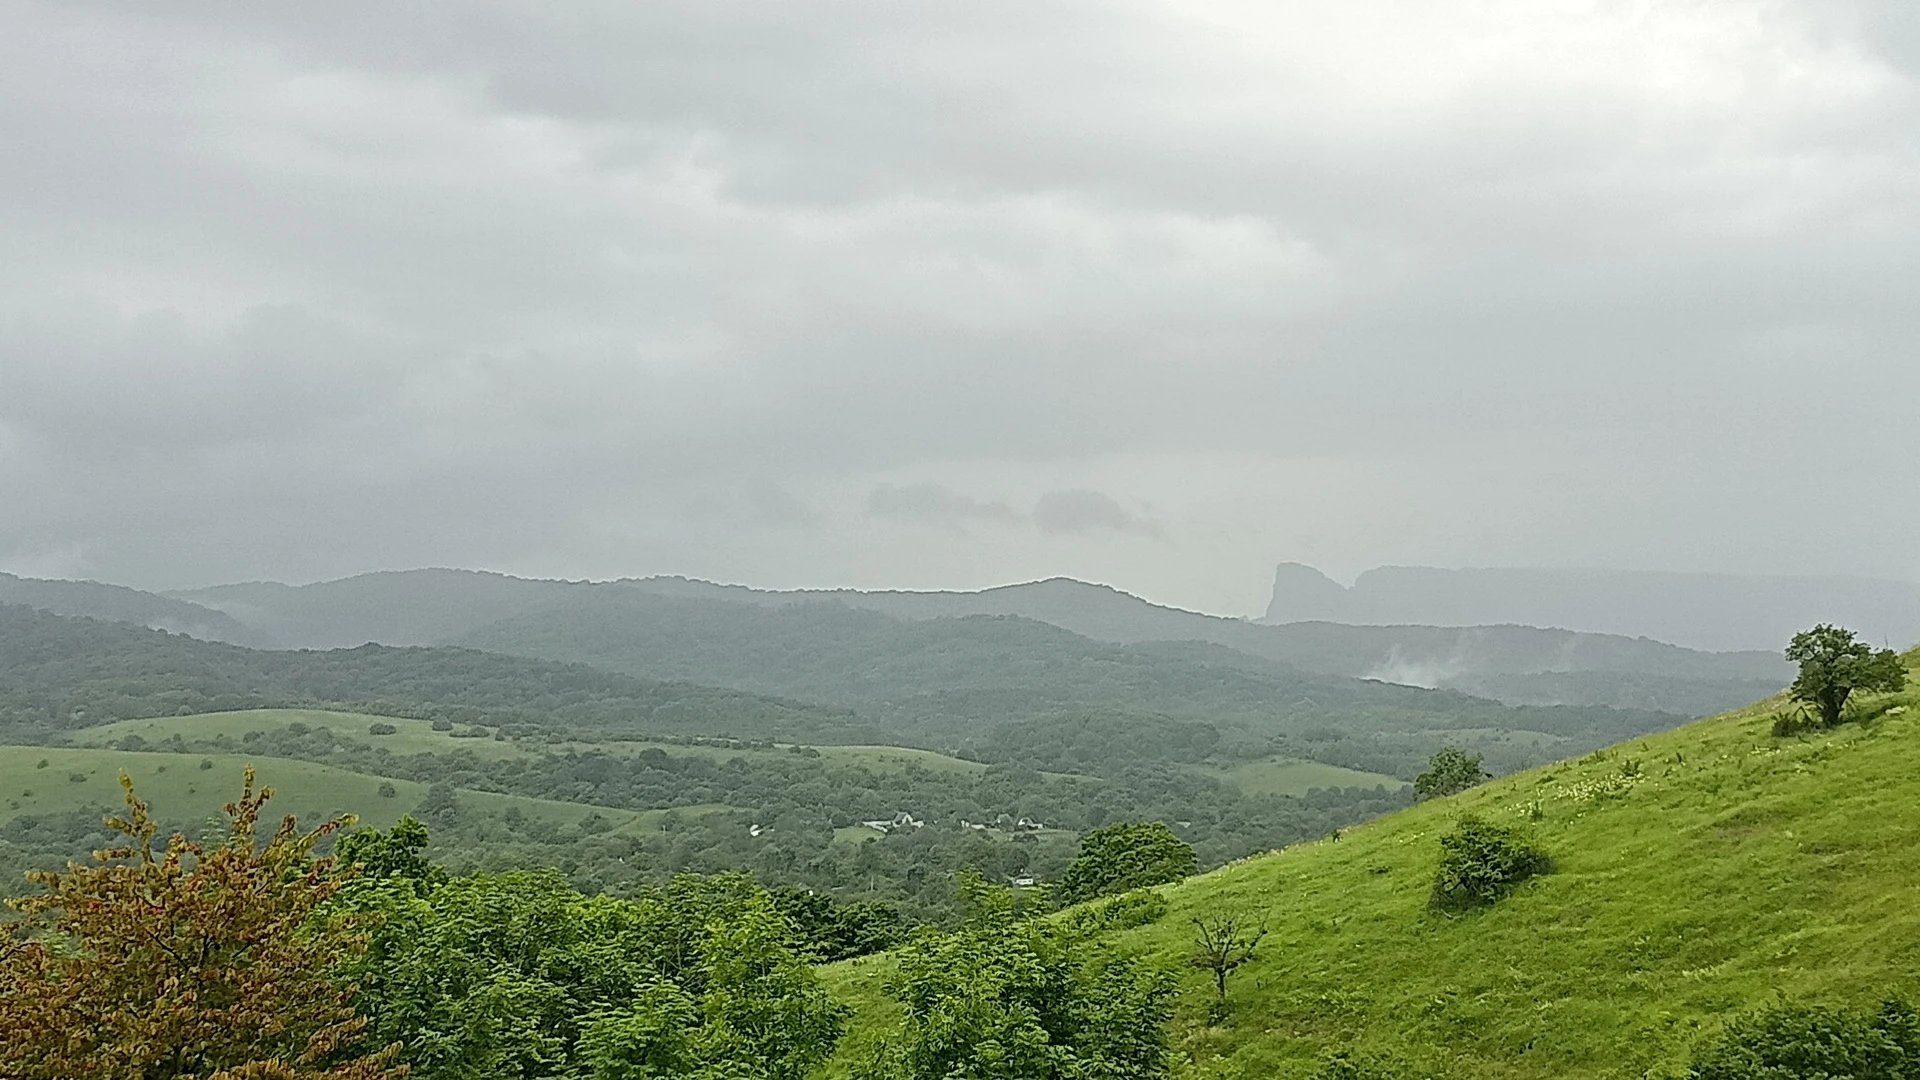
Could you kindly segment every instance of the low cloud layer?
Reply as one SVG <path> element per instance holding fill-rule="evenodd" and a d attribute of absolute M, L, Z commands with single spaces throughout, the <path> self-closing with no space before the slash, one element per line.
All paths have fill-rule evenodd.
<path fill-rule="evenodd" d="M 1348 574 L 1375 563 L 1587 565 L 1920 577 L 1920 509 L 1893 495 L 1911 452 L 1920 238 L 1920 22 L 1909 3 L 1751 0 L 1709 5 L 1364 3 L 1293 9 L 1251 4 L 723 5 L 649 4 L 171 8 L 10 3 L 0 43 L 0 514 L 0 569 L 169 587 L 240 578 L 306 580 L 381 567 L 451 564 L 576 577 L 675 572 L 768 585 L 974 586 L 1059 573 L 1106 580 L 1191 607 L 1257 612 L 1275 560 L 1298 559 Z"/>
<path fill-rule="evenodd" d="M 958 528 L 970 522 L 989 522 L 1016 525 L 1024 520 L 1024 516 L 1005 503 L 979 500 L 932 482 L 905 485 L 883 484 L 876 486 L 868 497 L 867 512 L 874 516 L 909 522 L 920 522 Z"/>
<path fill-rule="evenodd" d="M 1075 489 L 1045 493 L 1036 503 L 1032 519 L 1041 530 L 1052 533 L 1080 533 L 1103 530 L 1159 536 L 1164 532 L 1154 520 L 1130 512 L 1110 496 L 1098 491 Z"/>

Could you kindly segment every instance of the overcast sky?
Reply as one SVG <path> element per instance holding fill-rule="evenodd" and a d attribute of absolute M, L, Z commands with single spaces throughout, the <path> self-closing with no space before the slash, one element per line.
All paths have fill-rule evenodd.
<path fill-rule="evenodd" d="M 101 4 L 0 2 L 0 570 L 171 588 L 258 577 L 301 582 L 379 568 L 448 564 L 569 578 L 674 573 L 767 586 L 975 587 L 1062 573 L 1225 614 L 1261 611 L 1275 561 L 1300 559 L 1345 577 L 1376 564 L 1585 566 L 1920 577 L 1920 4 L 1692 2 L 952 3 Z"/>

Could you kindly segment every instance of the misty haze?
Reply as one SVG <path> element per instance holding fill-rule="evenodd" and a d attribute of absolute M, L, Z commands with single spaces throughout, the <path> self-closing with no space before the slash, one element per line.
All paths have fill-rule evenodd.
<path fill-rule="evenodd" d="M 1920 377 L 1920 8 L 1884 0 L 1669 3 L 582 4 L 135 6 L 0 0 L 0 898 L 0 1076 L 25 1080 L 939 1080 L 1920 1077 L 1920 501 L 1911 496 Z"/>

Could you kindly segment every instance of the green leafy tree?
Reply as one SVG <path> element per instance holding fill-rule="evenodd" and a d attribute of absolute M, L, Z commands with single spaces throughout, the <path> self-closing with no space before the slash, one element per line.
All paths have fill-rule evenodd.
<path fill-rule="evenodd" d="M 1062 899 L 1071 903 L 1158 884 L 1178 881 L 1196 872 L 1197 862 L 1192 847 L 1181 840 L 1161 821 L 1118 823 L 1090 831 L 1081 838 L 1078 854 L 1069 867 L 1061 886 Z"/>
<path fill-rule="evenodd" d="M 410 816 L 402 816 L 386 833 L 370 828 L 357 829 L 342 835 L 336 843 L 334 857 L 339 863 L 355 867 L 363 879 L 401 878 L 413 883 L 417 890 L 426 890 L 446 881 L 446 871 L 429 860 L 422 853 L 429 843 L 429 832 L 423 824 Z"/>
<path fill-rule="evenodd" d="M 693 1075 L 698 1068 L 692 1036 L 699 1023 L 698 1007 L 684 991 L 671 983 L 661 982 L 644 986 L 629 1003 L 595 1014 L 581 1037 L 578 1056 L 589 1080 L 646 1080 Z"/>
<path fill-rule="evenodd" d="M 849 1009 L 829 999 L 808 964 L 786 946 L 791 929 L 765 895 L 753 897 L 735 920 L 710 926 L 703 948 L 707 982 L 702 1007 L 705 1024 L 698 1037 L 704 1059 L 745 1065 L 753 1077 L 769 1080 L 798 1080 L 827 1059 L 843 1031 Z"/>
<path fill-rule="evenodd" d="M 1482 755 L 1469 755 L 1457 748 L 1449 746 L 1440 749 L 1430 757 L 1427 770 L 1416 778 L 1414 786 L 1416 798 L 1422 800 L 1455 794 L 1477 785 L 1489 778 L 1482 766 Z"/>
<path fill-rule="evenodd" d="M 950 935 L 923 928 L 901 949 L 898 970 L 887 986 L 906 1011 L 900 1030 L 854 1072 L 858 1080 L 1072 1080 L 1101 1077 L 1152 1079 L 1168 1076 L 1167 1028 L 1174 982 L 1167 974 L 1126 956 L 1095 963 L 1075 954 L 1076 936 L 1044 920 L 1021 919 L 1001 904 L 982 908 L 970 924 Z"/>
<path fill-rule="evenodd" d="M 1856 692 L 1897 692 L 1906 685 L 1906 671 L 1897 654 L 1890 649 L 1874 650 L 1851 631 L 1824 623 L 1795 635 L 1784 653 L 1788 660 L 1799 664 L 1799 672 L 1788 693 L 1794 698 L 1818 710 L 1824 727 L 1837 727 L 1849 697 Z"/>
<path fill-rule="evenodd" d="M 394 1033 L 416 1078 L 527 1080 L 582 1076 L 605 1080 L 660 1076 L 795 1080 L 827 1057 L 844 1025 L 844 1009 L 827 998 L 803 956 L 793 949 L 794 931 L 763 891 L 742 875 L 687 876 L 627 900 L 581 894 L 556 870 L 459 876 L 425 892 L 401 876 L 363 881 L 342 894 L 343 902 L 379 916 L 367 954 L 341 972 L 360 986 L 358 998 L 376 1033 Z"/>

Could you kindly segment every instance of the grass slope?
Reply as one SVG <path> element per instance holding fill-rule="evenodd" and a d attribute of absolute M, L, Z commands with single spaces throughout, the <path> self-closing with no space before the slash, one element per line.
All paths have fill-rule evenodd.
<path fill-rule="evenodd" d="M 1459 796 L 1418 805 L 1330 838 L 1243 861 L 1164 889 L 1172 910 L 1154 925 L 1112 935 L 1108 942 L 1183 972 L 1174 1035 L 1181 1077 L 1304 1077 L 1329 1052 L 1352 1048 L 1400 1057 L 1421 1076 L 1536 1078 L 1671 1076 L 1698 1038 L 1780 991 L 1813 999 L 1868 1001 L 1888 992 L 1920 993 L 1920 717 L 1920 689 L 1867 703 L 1872 722 L 1799 738 L 1769 737 L 1776 700 L 1569 761 L 1506 777 Z M 1531 828 L 1559 865 L 1489 911 L 1457 918 L 1425 909 L 1439 838 L 1466 811 Z M 1220 1025 L 1206 1022 L 1211 985 L 1186 965 L 1193 917 L 1234 909 L 1265 913 L 1270 931 L 1258 954 L 1230 983 L 1231 1011 Z M 896 1017 L 881 989 L 891 961 L 882 956 L 827 968 L 830 986 L 859 1011 L 833 1069 L 841 1074 Z"/>

